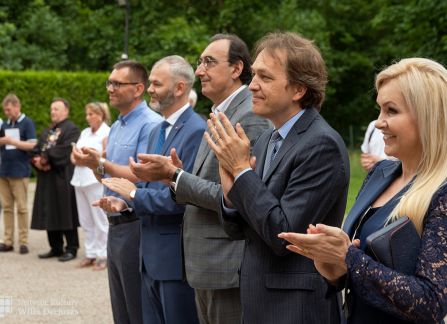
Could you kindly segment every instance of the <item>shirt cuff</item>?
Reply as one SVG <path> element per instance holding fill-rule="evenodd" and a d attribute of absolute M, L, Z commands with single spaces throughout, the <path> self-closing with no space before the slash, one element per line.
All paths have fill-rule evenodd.
<path fill-rule="evenodd" d="M 235 217 L 237 214 L 237 209 L 231 208 L 226 207 L 225 204 L 224 196 L 222 194 L 221 202 L 223 211 L 226 217 L 230 217 L 228 218 Z"/>
<path fill-rule="evenodd" d="M 252 171 L 252 168 L 247 168 L 242 171 L 235 177 L 234 182 L 238 181 L 236 180 L 238 179 L 244 174 L 249 171 Z"/>
<path fill-rule="evenodd" d="M 185 170 L 181 170 L 178 175 L 176 181 L 174 185 L 174 192 L 176 192 L 180 177 L 181 177 L 184 171 Z"/>

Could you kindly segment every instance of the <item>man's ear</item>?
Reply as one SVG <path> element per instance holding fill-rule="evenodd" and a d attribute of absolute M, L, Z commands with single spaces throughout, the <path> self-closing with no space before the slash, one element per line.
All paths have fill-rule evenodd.
<path fill-rule="evenodd" d="M 136 86 L 135 97 L 138 98 L 142 96 L 145 91 L 145 88 L 144 83 L 140 83 L 136 84 Z"/>
<path fill-rule="evenodd" d="M 184 81 L 182 80 L 176 82 L 173 89 L 174 89 L 174 93 L 173 93 L 175 97 L 179 97 L 183 96 L 186 90 L 186 85 Z"/>
<path fill-rule="evenodd" d="M 234 63 L 231 65 L 233 69 L 232 76 L 233 79 L 235 80 L 239 78 L 243 70 L 244 64 L 241 60 L 238 60 L 238 61 Z"/>
<path fill-rule="evenodd" d="M 294 91 L 293 101 L 298 101 L 302 99 L 306 93 L 308 88 L 302 85 L 297 85 L 293 87 Z"/>

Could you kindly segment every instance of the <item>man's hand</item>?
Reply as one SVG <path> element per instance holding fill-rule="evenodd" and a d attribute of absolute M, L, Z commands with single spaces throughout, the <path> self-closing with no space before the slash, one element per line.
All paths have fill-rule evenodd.
<path fill-rule="evenodd" d="M 228 118 L 223 113 L 219 113 L 217 117 L 214 113 L 211 113 L 208 121 L 208 125 L 211 135 L 207 132 L 205 132 L 204 136 L 212 150 L 213 150 L 217 157 L 221 166 L 226 170 L 234 177 L 244 170 L 251 167 L 250 162 L 250 141 L 239 123 L 236 125 L 236 129 L 234 129 Z"/>
<path fill-rule="evenodd" d="M 108 197 L 103 197 L 100 199 L 92 203 L 92 206 L 97 207 L 99 207 L 108 213 L 116 213 L 121 211 L 127 208 L 125 201 L 119 198 L 112 196 L 106 196 Z"/>
<path fill-rule="evenodd" d="M 71 159 L 74 165 L 81 166 L 86 166 L 85 163 L 86 157 L 87 159 L 87 155 L 82 153 L 83 152 L 79 149 L 74 145 L 73 144 L 72 149 Z"/>
<path fill-rule="evenodd" d="M 222 187 L 224 195 L 225 205 L 225 207 L 232 208 L 233 208 L 233 204 L 231 202 L 228 197 L 228 193 L 231 189 L 234 183 L 234 177 L 225 169 L 220 165 L 219 166 L 219 173 Z"/>
<path fill-rule="evenodd" d="M 43 160 L 41 156 L 34 156 L 31 161 L 31 162 L 39 171 L 43 171 L 45 172 L 50 170 L 51 168 L 51 166 L 47 163 L 43 163 Z"/>
<path fill-rule="evenodd" d="M 73 149 L 72 151 L 74 159 L 76 163 L 80 163 L 76 165 L 80 165 L 85 166 L 95 171 L 96 169 L 99 165 L 99 160 L 101 156 L 100 152 L 93 148 L 84 147 L 79 150 L 74 148 Z"/>
<path fill-rule="evenodd" d="M 133 183 L 126 179 L 122 178 L 105 178 L 101 180 L 103 181 L 102 182 L 106 187 L 115 192 L 127 200 L 131 200 L 130 193 L 132 190 L 136 190 L 138 188 Z"/>
<path fill-rule="evenodd" d="M 15 145 L 12 143 L 14 139 L 9 136 L 5 135 L 6 136 L 0 137 L 0 146 L 5 145 Z"/>
<path fill-rule="evenodd" d="M 182 168 L 182 162 L 179 158 L 176 152 L 175 148 L 172 148 L 170 153 L 171 155 L 170 157 L 154 154 L 138 154 L 138 158 L 140 161 L 140 163 L 136 163 L 133 158 L 129 158 L 129 165 L 132 172 L 135 176 L 142 180 L 147 182 L 156 181 L 161 181 L 169 184 L 177 168 Z"/>

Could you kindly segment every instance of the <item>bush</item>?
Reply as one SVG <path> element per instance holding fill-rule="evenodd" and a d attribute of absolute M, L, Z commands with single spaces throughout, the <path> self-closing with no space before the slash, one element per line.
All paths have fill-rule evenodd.
<path fill-rule="evenodd" d="M 81 130 L 87 126 L 85 119 L 84 107 L 88 102 L 97 101 L 108 102 L 108 96 L 105 87 L 105 82 L 109 74 L 108 72 L 80 72 L 36 71 L 13 72 L 11 71 L 0 71 L 0 90 L 1 101 L 9 93 L 14 93 L 21 99 L 22 112 L 31 118 L 35 122 L 37 135 L 51 124 L 49 109 L 52 99 L 56 97 L 62 97 L 69 101 L 71 107 L 70 118 Z M 117 113 L 115 109 L 110 109 L 115 119 Z"/>

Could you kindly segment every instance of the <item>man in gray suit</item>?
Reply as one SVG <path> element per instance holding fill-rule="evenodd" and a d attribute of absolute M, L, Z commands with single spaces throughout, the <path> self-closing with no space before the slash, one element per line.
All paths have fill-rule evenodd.
<path fill-rule="evenodd" d="M 227 233 L 234 239 L 247 239 L 241 270 L 240 286 L 244 324 L 279 323 L 337 323 L 339 319 L 336 297 L 325 299 L 326 283 L 316 270 L 312 260 L 289 252 L 286 247 L 287 243 L 277 237 L 280 232 L 305 232 L 309 224 L 322 223 L 337 226 L 341 224 L 345 210 L 349 179 L 349 163 L 347 151 L 341 138 L 318 113 L 324 98 L 327 76 L 324 62 L 317 48 L 312 42 L 293 33 L 274 33 L 266 36 L 258 43 L 255 62 L 252 67 L 254 75 L 249 88 L 253 94 L 253 110 L 257 115 L 265 117 L 273 122 L 274 128 L 263 133 L 251 151 L 258 161 L 254 171 L 250 159 L 250 142 L 240 124 L 235 129 L 224 115 L 212 116 L 211 136 L 206 133 L 205 138 L 219 159 L 221 180 L 224 198 L 219 213 Z"/>
<path fill-rule="evenodd" d="M 136 176 L 146 181 L 167 180 L 172 182 L 171 187 L 177 203 L 188 203 L 184 216 L 183 239 L 186 275 L 189 284 L 195 289 L 198 314 L 201 323 L 239 323 L 241 319 L 238 270 L 242 259 L 243 241 L 231 241 L 221 226 L 217 214 L 220 205 L 221 189 L 218 168 L 218 161 L 206 142 L 202 140 L 191 174 L 177 167 L 181 164 L 173 150 L 171 156 L 173 163 L 168 157 L 141 154 L 137 157 L 142 161 L 133 167 Z M 201 79 L 202 93 L 213 102 L 212 112 L 216 113 L 220 112 L 226 115 L 233 124 L 241 122 L 252 142 L 269 126 L 268 120 L 255 116 L 251 111 L 252 97 L 246 85 L 251 81 L 251 61 L 248 49 L 244 42 L 235 35 L 219 34 L 213 37 L 199 59 L 196 74 Z"/>

